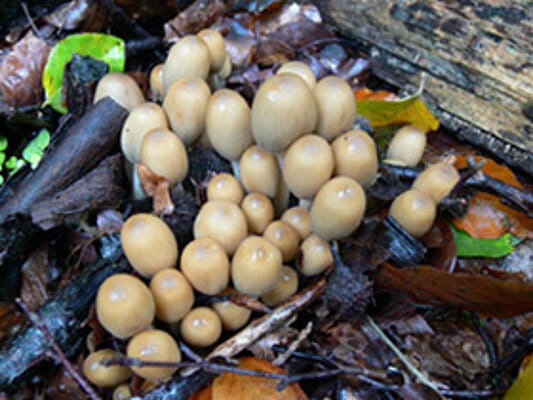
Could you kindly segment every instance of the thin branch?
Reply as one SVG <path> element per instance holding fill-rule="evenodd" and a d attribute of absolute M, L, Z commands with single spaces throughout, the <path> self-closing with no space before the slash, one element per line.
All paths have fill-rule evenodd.
<path fill-rule="evenodd" d="M 305 328 L 299 333 L 297 338 L 290 345 L 288 349 L 277 357 L 273 362 L 274 365 L 279 366 L 283 365 L 291 356 L 298 348 L 302 342 L 304 340 L 308 337 L 311 332 L 313 327 L 313 322 L 309 321 Z"/>
<path fill-rule="evenodd" d="M 37 37 L 42 39 L 41 35 L 39 31 L 32 18 L 26 3 L 25 2 L 21 2 L 21 7 L 27 20 L 31 27 Z"/>

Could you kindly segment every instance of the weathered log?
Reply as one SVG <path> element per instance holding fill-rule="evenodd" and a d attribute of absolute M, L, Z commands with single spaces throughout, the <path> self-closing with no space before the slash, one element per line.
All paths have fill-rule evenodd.
<path fill-rule="evenodd" d="M 424 97 L 443 125 L 455 132 L 461 138 L 491 152 L 511 165 L 533 175 L 533 117 L 532 113 L 533 85 L 533 49 L 532 32 L 533 10 L 526 0 L 514 1 L 506 0 L 495 3 L 488 0 L 473 2 L 465 0 L 444 1 L 432 0 L 409 0 L 398 2 L 383 0 L 361 1 L 317 0 L 326 21 L 335 25 L 341 33 L 358 41 L 370 59 L 373 74 L 400 89 L 418 85 L 422 71 L 428 74 Z"/>

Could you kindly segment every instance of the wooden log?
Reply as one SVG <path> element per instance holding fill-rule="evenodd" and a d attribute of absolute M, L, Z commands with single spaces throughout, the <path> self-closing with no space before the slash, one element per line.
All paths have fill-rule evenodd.
<path fill-rule="evenodd" d="M 424 97 L 443 125 L 456 133 L 460 138 L 491 152 L 511 165 L 533 175 L 533 39 L 533 11 L 527 0 L 503 0 L 496 3 L 488 0 L 474 2 L 467 0 L 440 1 L 436 0 L 406 0 L 402 1 L 376 0 L 361 1 L 349 0 L 318 0 L 317 3 L 326 21 L 335 25 L 342 34 L 359 42 L 369 57 L 374 75 L 399 88 L 409 88 L 418 85 L 422 71 L 428 74 Z"/>

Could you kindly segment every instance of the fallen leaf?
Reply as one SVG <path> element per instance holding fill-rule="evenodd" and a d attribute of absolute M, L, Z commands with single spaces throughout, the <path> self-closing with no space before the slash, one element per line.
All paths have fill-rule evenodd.
<path fill-rule="evenodd" d="M 511 253 L 516 245 L 520 242 L 520 239 L 507 233 L 496 239 L 480 239 L 472 237 L 467 232 L 451 226 L 457 250 L 457 257 L 475 257 L 498 258 L 503 257 Z"/>
<path fill-rule="evenodd" d="M 525 357 L 522 363 L 518 377 L 509 389 L 505 395 L 504 400 L 530 400 L 533 392 L 533 353 Z"/>
<path fill-rule="evenodd" d="M 209 386 L 194 393 L 189 399 L 190 400 L 211 400 L 212 398 L 212 391 L 211 386 Z"/>
<path fill-rule="evenodd" d="M 397 100 L 398 96 L 391 92 L 383 90 L 374 91 L 368 88 L 360 88 L 353 91 L 356 101 L 369 100 L 377 100 L 386 101 Z"/>
<path fill-rule="evenodd" d="M 142 164 L 137 164 L 136 167 L 139 178 L 144 192 L 149 196 L 153 198 L 153 212 L 159 215 L 170 214 L 174 211 L 175 207 L 170 195 L 170 186 L 168 180 L 165 178 L 155 174 L 149 168 Z"/>
<path fill-rule="evenodd" d="M 165 41 L 176 41 L 180 37 L 189 34 L 195 33 L 204 28 L 206 28 L 212 24 L 228 10 L 228 6 L 219 0 L 207 2 L 201 0 L 197 0 L 186 9 L 178 14 L 175 18 L 164 25 L 165 36 L 164 37 Z"/>
<path fill-rule="evenodd" d="M 45 304 L 48 299 L 47 285 L 48 283 L 47 270 L 48 258 L 48 254 L 47 250 L 37 250 L 31 254 L 21 268 L 22 272 L 22 278 L 21 297 L 23 302 L 27 305 L 30 310 L 35 311 Z"/>

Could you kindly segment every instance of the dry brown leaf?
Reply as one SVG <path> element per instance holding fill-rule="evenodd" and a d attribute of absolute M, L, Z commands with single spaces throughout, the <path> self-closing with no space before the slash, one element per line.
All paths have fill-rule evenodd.
<path fill-rule="evenodd" d="M 35 311 L 45 304 L 48 299 L 47 286 L 48 281 L 47 276 L 47 272 L 48 254 L 46 250 L 37 250 L 31 254 L 21 268 L 22 272 L 22 280 L 21 297 L 23 302 L 27 305 L 30 310 Z"/>
<path fill-rule="evenodd" d="M 168 180 L 165 178 L 155 174 L 149 168 L 142 164 L 137 164 L 136 167 L 143 189 L 147 195 L 153 198 L 153 210 L 158 215 L 163 215 L 170 214 L 174 211 L 175 207 L 170 195 L 170 186 Z"/>

